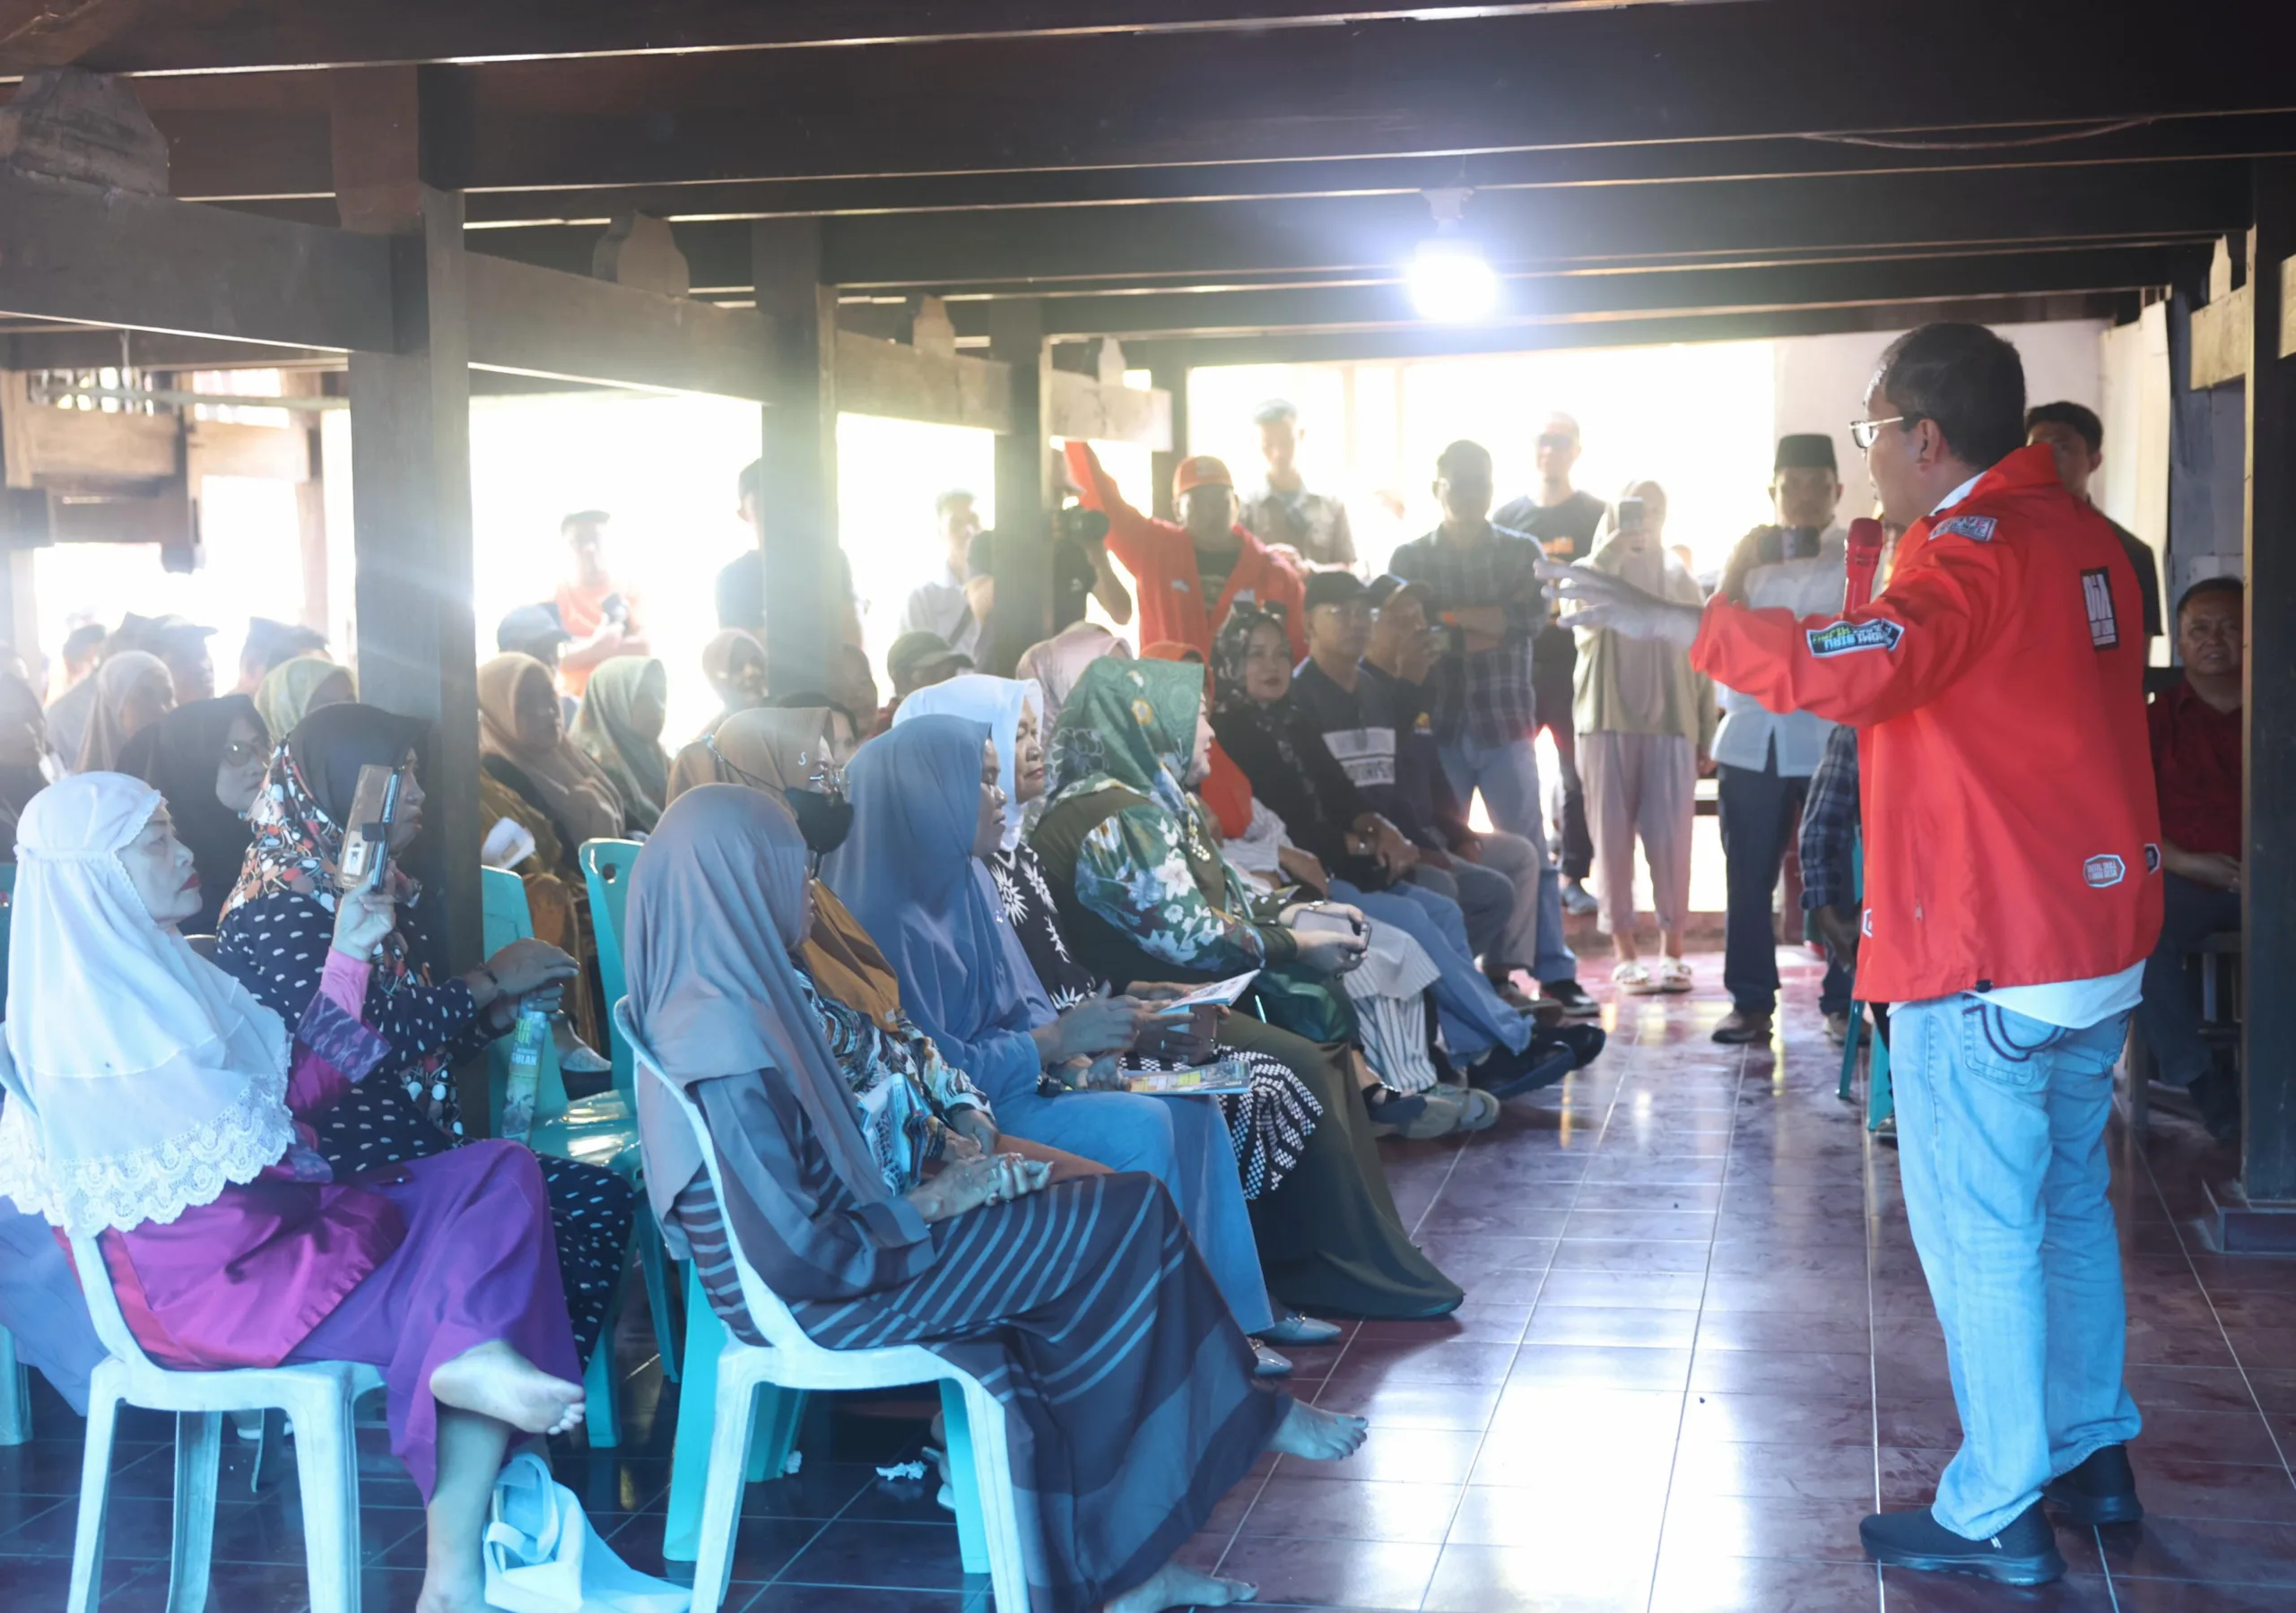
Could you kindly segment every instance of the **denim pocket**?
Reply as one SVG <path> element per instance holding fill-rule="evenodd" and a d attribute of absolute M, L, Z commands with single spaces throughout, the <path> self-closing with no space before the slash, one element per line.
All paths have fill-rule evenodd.
<path fill-rule="evenodd" d="M 1967 1067 L 1995 1083 L 2016 1090 L 2031 1090 L 2046 1086 L 2054 1060 L 2049 1056 L 2077 1034 L 1973 997 L 1961 1007 L 1961 1059 Z"/>

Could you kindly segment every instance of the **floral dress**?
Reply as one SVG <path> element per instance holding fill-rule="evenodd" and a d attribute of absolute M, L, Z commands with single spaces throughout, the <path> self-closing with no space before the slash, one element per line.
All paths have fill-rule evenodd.
<path fill-rule="evenodd" d="M 988 1100 L 963 1072 L 944 1062 L 934 1043 L 903 1016 L 898 1031 L 889 1031 L 867 1015 L 821 992 L 801 967 L 796 979 L 813 1008 L 859 1108 L 858 1121 L 872 1156 L 890 1191 L 902 1194 L 919 1184 L 925 1165 L 942 1158 L 952 1110 L 970 1106 L 995 1120 Z"/>
<path fill-rule="evenodd" d="M 1251 1071 L 1250 1090 L 1220 1098 L 1248 1201 L 1274 1189 L 1294 1166 L 1323 1111 L 1321 1102 L 1284 1062 L 1265 1054 L 1237 1053 Z M 987 861 L 1004 914 L 1020 939 L 1053 1006 L 1060 1012 L 1111 990 L 1111 983 L 1095 976 L 1074 957 L 1060 930 L 1056 900 L 1036 853 L 1024 841 Z M 1144 1071 L 1180 1067 L 1169 1061 L 1133 1055 L 1124 1064 Z"/>

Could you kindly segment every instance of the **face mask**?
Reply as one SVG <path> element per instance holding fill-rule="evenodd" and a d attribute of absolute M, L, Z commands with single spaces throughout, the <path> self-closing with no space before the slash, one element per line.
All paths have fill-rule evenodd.
<path fill-rule="evenodd" d="M 848 838 L 854 819 L 854 809 L 849 801 L 816 791 L 790 790 L 786 793 L 787 803 L 810 851 L 823 857 L 836 850 Z"/>

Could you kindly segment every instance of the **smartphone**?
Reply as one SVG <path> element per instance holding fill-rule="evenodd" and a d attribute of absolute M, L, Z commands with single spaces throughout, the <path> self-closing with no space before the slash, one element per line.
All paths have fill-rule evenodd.
<path fill-rule="evenodd" d="M 600 611 L 602 619 L 627 627 L 630 617 L 630 610 L 627 601 L 618 593 L 608 594 L 601 602 Z"/>
<path fill-rule="evenodd" d="M 371 764 L 361 766 L 354 793 L 352 812 L 335 880 L 341 891 L 379 889 L 387 872 L 389 858 L 389 835 L 396 820 L 402 787 L 401 773 L 397 768 Z"/>
<path fill-rule="evenodd" d="M 1620 499 L 1615 510 L 1615 530 L 1622 533 L 1640 531 L 1647 518 L 1646 501 L 1638 496 Z"/>

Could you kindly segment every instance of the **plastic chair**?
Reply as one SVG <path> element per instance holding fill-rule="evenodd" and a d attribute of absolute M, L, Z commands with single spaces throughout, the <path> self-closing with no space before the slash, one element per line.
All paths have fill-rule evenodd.
<path fill-rule="evenodd" d="M 597 945 L 600 977 L 604 999 L 609 1005 L 622 1001 L 627 991 L 623 960 L 623 938 L 628 873 L 641 846 L 636 841 L 619 839 L 592 839 L 580 845 L 577 857 L 585 877 L 594 935 Z M 634 1069 L 627 1040 L 610 1020 L 609 1030 L 613 1086 L 626 1096 L 634 1090 Z"/>
<path fill-rule="evenodd" d="M 66 1613 L 89 1613 L 99 1602 L 113 1444 L 118 1409 L 124 1403 L 177 1414 L 174 1516 L 168 1608 L 170 1613 L 199 1613 L 206 1602 L 224 1412 L 278 1409 L 294 1426 L 311 1613 L 358 1613 L 361 1604 L 359 1479 L 353 1410 L 357 1397 L 384 1386 L 371 1366 L 342 1361 L 268 1368 L 187 1371 L 162 1370 L 147 1357 L 124 1320 L 95 1239 L 74 1235 L 71 1248 L 96 1333 L 109 1354 L 91 1374 L 79 1507 Z"/>
<path fill-rule="evenodd" d="M 761 1387 L 811 1391 L 863 1391 L 934 1383 L 942 1387 L 952 1489 L 956 1489 L 961 1531 L 969 1507 L 977 1509 L 997 1613 L 1027 1613 L 1029 1600 L 1002 1404 L 976 1378 L 917 1345 L 869 1349 L 829 1349 L 813 1343 L 747 1260 L 729 1227 L 729 1246 L 746 1310 L 769 1345 L 751 1346 L 728 1331 L 718 1359 L 707 1479 L 694 1581 L 693 1613 L 717 1613 L 727 1587 L 734 1535 L 754 1430 L 757 1393 Z M 717 1157 L 704 1117 L 685 1093 L 665 1079 L 625 1021 L 639 1080 L 658 1082 L 691 1128 L 713 1189 L 725 1201 Z"/>
<path fill-rule="evenodd" d="M 632 1235 L 648 1293 L 649 1314 L 668 1381 L 676 1382 L 675 1350 L 659 1236 L 643 1192 L 634 1109 L 625 1093 L 609 1091 L 575 1103 L 568 1099 L 553 1043 L 546 1039 L 542 1049 L 533 1126 L 526 1141 L 537 1154 L 610 1168 L 639 1188 Z M 489 868 L 482 870 L 484 948 L 490 956 L 515 940 L 532 938 L 531 915 L 522 882 L 513 872 Z M 618 1304 L 611 1306 L 606 1325 L 584 1375 L 589 1403 L 587 1439 L 594 1449 L 619 1445 L 618 1388 L 612 1345 Z M 511 1037 L 498 1038 L 489 1049 L 493 1131 L 499 1135 L 509 1069 Z"/>
<path fill-rule="evenodd" d="M 32 1436 L 30 1404 L 30 1369 L 18 1359 L 13 1333 L 0 1326 L 0 1447 L 25 1444 Z"/>

